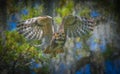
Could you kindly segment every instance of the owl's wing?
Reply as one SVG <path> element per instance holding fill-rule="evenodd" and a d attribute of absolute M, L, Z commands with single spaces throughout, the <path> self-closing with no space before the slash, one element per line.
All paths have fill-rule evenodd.
<path fill-rule="evenodd" d="M 17 31 L 21 34 L 25 36 L 26 38 L 31 40 L 32 39 L 41 40 L 41 38 L 45 37 L 51 39 L 54 29 L 53 31 L 54 27 L 53 29 L 53 22 L 52 17 L 48 16 L 42 16 L 44 17 L 40 16 L 39 17 L 35 17 L 24 21 L 25 22 L 21 22 L 18 26 L 17 24 Z"/>
<path fill-rule="evenodd" d="M 61 25 L 59 29 L 59 31 L 61 31 L 65 32 L 65 34 L 69 37 L 78 37 L 79 36 L 80 37 L 87 34 L 91 31 L 92 31 L 95 24 L 92 20 L 88 20 L 87 18 L 83 17 L 76 16 L 70 15 L 65 17 L 64 17 Z"/>

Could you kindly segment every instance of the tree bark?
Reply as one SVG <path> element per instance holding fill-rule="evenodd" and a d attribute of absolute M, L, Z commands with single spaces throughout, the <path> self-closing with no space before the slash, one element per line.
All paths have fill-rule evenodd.
<path fill-rule="evenodd" d="M 43 0 L 43 5 L 44 9 L 43 14 L 45 15 L 54 16 L 53 12 L 54 14 L 55 12 L 54 13 L 55 6 L 57 6 L 57 2 L 58 4 L 59 0 L 55 1 L 57 0 Z"/>
<path fill-rule="evenodd" d="M 0 0 L 0 35 L 2 38 L 2 43 L 0 44 L 4 45 L 5 43 L 5 36 L 4 32 L 7 28 L 6 24 L 7 22 L 7 11 L 6 4 L 6 0 Z"/>

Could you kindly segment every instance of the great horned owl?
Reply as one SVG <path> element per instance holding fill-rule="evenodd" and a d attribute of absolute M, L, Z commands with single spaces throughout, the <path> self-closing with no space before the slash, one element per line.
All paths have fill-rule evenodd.
<path fill-rule="evenodd" d="M 21 34 L 23 34 L 26 38 L 31 40 L 34 39 L 38 40 L 42 40 L 41 48 L 43 49 L 45 53 L 49 53 L 51 51 L 55 53 L 58 52 L 63 52 L 64 50 L 63 48 L 66 41 L 66 38 L 69 37 L 80 37 L 87 34 L 92 31 L 95 24 L 96 23 L 92 20 L 88 19 L 84 17 L 82 17 L 71 15 L 67 15 L 69 16 L 65 16 L 62 21 L 61 25 L 60 25 L 58 30 L 56 32 L 55 29 L 56 28 L 52 17 L 48 16 L 42 16 L 36 17 L 26 20 L 18 25 L 17 27 L 17 31 Z"/>

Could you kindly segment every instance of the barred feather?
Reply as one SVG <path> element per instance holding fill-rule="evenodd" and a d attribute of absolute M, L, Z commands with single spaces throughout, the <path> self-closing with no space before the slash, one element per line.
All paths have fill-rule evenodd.
<path fill-rule="evenodd" d="M 69 36 L 70 37 L 78 37 L 79 36 L 80 37 L 87 34 L 93 30 L 94 25 L 92 21 L 88 21 L 90 20 L 84 17 L 80 17 L 71 15 L 64 17 L 63 21 L 59 30 L 63 29 L 65 32 L 65 34 Z"/>
<path fill-rule="evenodd" d="M 35 39 L 40 40 L 42 37 L 47 36 L 51 37 L 52 33 L 53 33 L 52 30 L 52 18 L 49 16 L 45 16 L 47 17 L 37 17 L 29 19 L 23 22 L 17 26 L 17 31 L 21 34 L 22 34 L 28 39 Z"/>
<path fill-rule="evenodd" d="M 45 41 L 43 43 L 43 48 L 44 48 L 46 53 L 49 53 L 47 52 L 53 50 L 54 53 L 62 52 L 63 51 L 63 47 L 65 43 L 66 39 L 66 36 L 73 37 L 80 37 L 87 34 L 93 30 L 94 26 L 94 25 L 93 21 L 90 20 L 84 17 L 80 17 L 71 15 L 64 17 L 61 25 L 60 26 L 59 30 L 55 33 L 54 30 L 56 28 L 51 17 L 50 16 L 38 17 L 32 18 L 27 20 L 23 22 L 17 26 L 17 31 L 21 34 L 22 34 L 28 39 L 34 39 L 41 40 Z M 52 34 L 54 33 L 54 35 Z M 53 38 L 52 36 L 53 35 Z"/>

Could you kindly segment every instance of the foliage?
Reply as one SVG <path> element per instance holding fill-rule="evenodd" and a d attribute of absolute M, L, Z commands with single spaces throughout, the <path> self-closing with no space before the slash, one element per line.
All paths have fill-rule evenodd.
<path fill-rule="evenodd" d="M 21 15 L 22 19 L 23 20 L 24 20 L 35 17 L 39 16 L 42 12 L 43 10 L 43 6 L 41 4 L 38 8 L 32 7 L 33 8 L 29 7 L 25 8 L 29 13 L 26 15 Z"/>
<path fill-rule="evenodd" d="M 62 18 L 60 16 L 56 16 L 58 17 L 55 17 L 55 21 L 57 25 L 58 23 L 60 25 L 62 21 Z"/>
<path fill-rule="evenodd" d="M 70 1 L 66 2 L 68 1 L 66 1 L 65 5 L 61 7 L 57 7 L 56 10 L 57 15 L 60 15 L 55 18 L 55 19 L 58 24 L 60 24 L 62 20 L 62 18 L 73 13 L 73 8 L 74 10 L 73 6 L 74 8 L 74 2 L 72 0 Z"/>
<path fill-rule="evenodd" d="M 73 10 L 73 5 L 74 7 L 73 1 L 69 1 L 64 7 L 58 8 L 56 9 L 57 13 L 58 13 L 63 17 L 71 14 Z"/>
<path fill-rule="evenodd" d="M 28 69 L 31 63 L 30 63 L 32 58 L 33 59 L 34 59 L 36 63 L 39 63 L 45 60 L 47 61 L 47 59 L 43 56 L 40 55 L 44 54 L 40 51 L 42 50 L 37 50 L 37 47 L 36 49 L 33 45 L 32 47 L 29 43 L 28 44 L 24 37 L 18 34 L 18 32 L 14 31 L 10 31 L 9 33 L 8 31 L 5 33 L 6 37 L 5 43 L 4 47 L 1 43 L 0 46 L 0 61 L 1 59 L 0 64 L 1 65 L 7 66 L 7 64 L 10 68 L 11 71 L 12 67 L 15 67 L 15 69 L 19 69 L 19 68 L 23 69 L 27 68 Z M 2 42 L 2 38 L 0 38 L 0 43 Z"/>
<path fill-rule="evenodd" d="M 84 7 L 79 13 L 80 16 L 89 18 L 90 16 L 90 11 L 91 11 L 88 7 Z"/>

